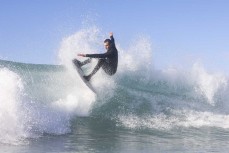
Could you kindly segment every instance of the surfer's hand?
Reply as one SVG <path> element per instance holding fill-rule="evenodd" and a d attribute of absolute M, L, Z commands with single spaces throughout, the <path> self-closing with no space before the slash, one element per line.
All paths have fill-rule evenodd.
<path fill-rule="evenodd" d="M 76 54 L 79 56 L 86 57 L 86 54 Z"/>
<path fill-rule="evenodd" d="M 113 32 L 110 32 L 110 37 L 113 36 Z"/>

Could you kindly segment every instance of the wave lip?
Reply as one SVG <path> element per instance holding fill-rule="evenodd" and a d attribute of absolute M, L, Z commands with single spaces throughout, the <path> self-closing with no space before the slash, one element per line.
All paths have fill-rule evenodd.
<path fill-rule="evenodd" d="M 194 64 L 191 69 L 181 70 L 174 68 L 170 68 L 162 70 L 155 70 L 153 63 L 153 54 L 151 42 L 146 37 L 140 37 L 133 42 L 128 49 L 123 49 L 117 40 L 116 42 L 119 53 L 119 64 L 117 74 L 111 77 L 106 75 L 101 69 L 92 79 L 92 84 L 98 91 L 99 95 L 94 95 L 84 84 L 76 72 L 73 66 L 72 61 L 78 53 L 91 53 L 95 50 L 100 50 L 102 37 L 98 28 L 94 27 L 87 29 L 83 29 L 64 39 L 61 44 L 59 55 L 61 66 L 51 65 L 42 65 L 18 63 L 7 61 L 0 61 L 0 123 L 0 142 L 5 143 L 16 143 L 32 137 L 41 136 L 45 133 L 57 135 L 64 134 L 71 132 L 71 122 L 76 116 L 80 116 L 105 118 L 109 120 L 115 119 L 120 125 L 132 129 L 153 129 L 168 130 L 178 127 L 202 127 L 207 126 L 228 129 L 228 103 L 229 99 L 228 92 L 228 78 L 221 74 L 213 73 L 209 73 L 199 64 Z M 85 73 L 89 73 L 94 67 L 96 62 L 85 68 Z"/>

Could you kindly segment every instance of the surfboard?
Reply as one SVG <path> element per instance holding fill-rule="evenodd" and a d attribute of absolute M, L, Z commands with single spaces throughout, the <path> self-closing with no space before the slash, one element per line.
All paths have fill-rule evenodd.
<path fill-rule="evenodd" d="M 96 94 L 96 92 L 94 88 L 89 81 L 88 81 L 83 77 L 84 75 L 83 71 L 79 65 L 76 61 L 77 60 L 78 61 L 76 58 L 74 61 L 73 59 L 73 64 L 74 64 L 77 71 L 80 77 L 88 88 Z"/>

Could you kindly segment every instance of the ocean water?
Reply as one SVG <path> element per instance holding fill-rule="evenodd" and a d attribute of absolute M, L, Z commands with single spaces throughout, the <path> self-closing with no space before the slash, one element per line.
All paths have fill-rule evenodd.
<path fill-rule="evenodd" d="M 117 47 L 119 51 L 119 65 L 117 74 L 111 77 L 106 75 L 101 69 L 92 79 L 92 84 L 98 92 L 97 96 L 87 88 L 75 71 L 71 61 L 79 53 L 90 53 L 94 50 L 103 50 L 101 42 L 105 36 L 95 27 L 78 30 L 75 34 L 62 39 L 58 55 L 60 65 L 44 65 L 20 63 L 9 61 L 0 60 L 0 152 L 8 153 L 47 152 L 69 153 L 76 152 L 132 153 L 171 152 L 202 152 L 228 152 L 229 148 L 229 93 L 228 77 L 220 73 L 208 72 L 201 64 L 196 63 L 189 69 L 182 70 L 171 68 L 160 70 L 153 65 L 153 52 L 150 40 L 142 36 L 136 39 L 131 43 L 129 48 L 124 48 L 117 42 Z M 96 63 L 95 59 L 92 64 L 84 67 L 85 73 L 89 73 Z"/>

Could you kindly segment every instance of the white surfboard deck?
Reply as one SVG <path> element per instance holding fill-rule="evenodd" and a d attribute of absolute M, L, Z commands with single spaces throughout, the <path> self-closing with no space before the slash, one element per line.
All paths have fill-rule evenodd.
<path fill-rule="evenodd" d="M 85 79 L 84 79 L 83 75 L 84 77 L 83 69 L 82 71 L 81 67 L 75 62 L 72 63 L 74 64 L 77 71 L 80 77 L 88 88 L 96 94 L 96 92 L 93 86 L 92 86 L 90 82 Z"/>

